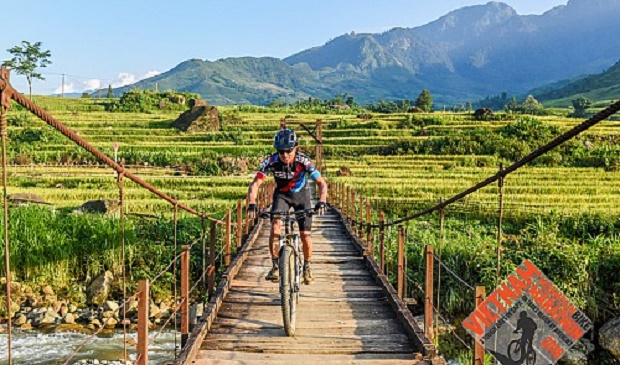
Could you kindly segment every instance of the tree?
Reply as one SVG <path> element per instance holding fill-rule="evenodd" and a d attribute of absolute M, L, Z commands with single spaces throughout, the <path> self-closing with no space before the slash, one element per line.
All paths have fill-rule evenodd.
<path fill-rule="evenodd" d="M 519 106 L 517 102 L 516 97 L 513 97 L 506 103 L 504 107 L 505 111 L 510 112 L 517 112 L 519 108 Z"/>
<path fill-rule="evenodd" d="M 33 79 L 46 80 L 40 73 L 36 72 L 36 68 L 44 68 L 52 62 L 48 59 L 52 56 L 49 50 L 43 51 L 41 49 L 41 42 L 37 42 L 33 44 L 27 41 L 22 41 L 22 46 L 16 46 L 8 50 L 13 56 L 13 59 L 4 61 L 4 65 L 14 70 L 19 74 L 26 76 L 29 87 L 30 100 L 32 97 L 32 85 Z"/>
<path fill-rule="evenodd" d="M 114 94 L 112 88 L 111 84 L 110 86 L 109 84 L 108 91 L 106 97 L 107 98 L 114 98 Z"/>
<path fill-rule="evenodd" d="M 592 103 L 589 99 L 582 96 L 578 97 L 578 98 L 571 101 L 573 106 L 575 110 L 573 114 L 574 116 L 578 117 L 582 117 L 585 115 L 585 111 L 590 107 Z"/>
<path fill-rule="evenodd" d="M 541 111 L 542 107 L 542 106 L 532 95 L 528 95 L 522 105 L 521 104 L 521 109 L 524 114 L 536 114 Z"/>
<path fill-rule="evenodd" d="M 427 89 L 423 89 L 421 93 L 419 95 L 415 102 L 415 106 L 425 111 L 425 112 L 429 112 L 432 111 L 433 101 L 432 97 L 430 93 Z"/>

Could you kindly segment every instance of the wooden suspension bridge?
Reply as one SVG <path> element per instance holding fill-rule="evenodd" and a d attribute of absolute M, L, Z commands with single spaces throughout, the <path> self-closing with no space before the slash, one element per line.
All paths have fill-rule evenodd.
<path fill-rule="evenodd" d="M 378 270 L 378 266 L 368 256 L 364 246 L 351 234 L 350 228 L 344 224 L 338 211 L 332 209 L 327 215 L 315 218 L 313 233 L 314 249 L 313 260 L 314 285 L 303 285 L 299 303 L 297 331 L 295 337 L 287 337 L 283 331 L 278 284 L 263 279 L 271 266 L 268 248 L 269 222 L 262 221 L 253 237 L 248 240 L 232 264 L 216 297 L 211 300 L 204 322 L 193 331 L 176 364 L 285 364 L 293 362 L 300 364 L 328 363 L 333 364 L 423 364 L 440 363 L 440 358 L 434 359 L 434 346 L 426 337 L 392 287 Z"/>

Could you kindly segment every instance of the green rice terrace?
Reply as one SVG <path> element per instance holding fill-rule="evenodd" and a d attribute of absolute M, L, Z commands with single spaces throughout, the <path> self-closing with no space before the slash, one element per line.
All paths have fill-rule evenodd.
<path fill-rule="evenodd" d="M 569 113 L 559 109 L 545 116 L 502 114 L 494 121 L 476 121 L 471 112 L 449 112 L 358 115 L 353 112 L 304 113 L 300 110 L 243 106 L 219 108 L 221 130 L 189 133 L 171 127 L 181 111 L 108 112 L 101 100 L 35 97 L 35 102 L 61 122 L 109 156 L 114 156 L 113 143 L 119 143 L 118 157 L 124 159 L 130 171 L 162 191 L 197 210 L 219 218 L 240 199 L 244 199 L 257 166 L 272 150 L 272 138 L 282 120 L 306 122 L 323 120 L 324 176 L 329 183 L 342 182 L 356 188 L 374 208 L 385 212 L 387 221 L 424 209 L 454 195 L 498 172 L 500 164 L 506 167 L 584 120 L 564 116 Z M 504 204 L 502 274 L 507 275 L 527 257 L 543 270 L 557 286 L 599 326 L 620 314 L 620 146 L 620 121 L 605 121 L 506 177 L 503 193 Z M 120 265 L 118 216 L 78 215 L 70 213 L 87 201 L 102 199 L 117 200 L 119 192 L 113 169 L 98 164 L 91 155 L 14 103 L 8 114 L 8 194 L 25 193 L 35 194 L 48 204 L 26 207 L 11 206 L 12 264 L 17 281 L 52 283 L 67 295 L 83 301 L 84 281 Z M 443 260 L 466 281 L 486 286 L 488 294 L 496 286 L 496 262 L 498 191 L 495 183 L 446 208 Z M 133 280 L 157 271 L 174 256 L 171 250 L 173 206 L 126 179 L 125 187 L 130 274 Z M 409 279 L 423 283 L 423 244 L 439 245 L 439 219 L 437 213 L 407 223 L 409 268 Z M 469 294 L 458 282 L 447 279 L 442 284 L 442 312 L 455 324 L 474 308 Z M 200 235 L 200 220 L 180 212 L 180 225 L 186 228 L 182 237 L 188 241 Z M 389 229 L 387 248 L 389 278 L 395 280 L 396 231 Z M 453 340 L 443 340 L 438 347 L 453 358 L 464 358 L 465 349 Z M 296 127 L 301 139 L 301 149 L 313 156 L 315 141 L 300 127 Z M 154 291 L 156 295 L 170 295 L 171 274 Z M 411 283 L 407 297 L 421 299 L 419 291 Z"/>

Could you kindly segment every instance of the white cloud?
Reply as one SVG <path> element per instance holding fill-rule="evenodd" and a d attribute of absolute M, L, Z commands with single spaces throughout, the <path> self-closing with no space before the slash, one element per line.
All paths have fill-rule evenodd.
<path fill-rule="evenodd" d="M 154 71 L 149 71 L 140 79 L 144 79 L 156 76 L 160 74 L 161 74 L 161 72 L 153 70 Z"/>
<path fill-rule="evenodd" d="M 132 84 L 144 79 L 146 79 L 160 74 L 161 72 L 153 70 L 147 72 L 141 76 L 137 76 L 133 74 L 124 72 L 120 72 L 117 77 L 112 84 L 113 87 L 120 87 Z"/>
<path fill-rule="evenodd" d="M 71 93 L 76 92 L 75 85 L 72 83 L 66 83 L 64 86 L 64 93 Z M 63 87 L 61 83 L 54 91 L 54 94 L 62 94 L 63 92 Z"/>
<path fill-rule="evenodd" d="M 115 80 L 113 81 L 112 86 L 115 87 L 119 87 L 124 86 L 135 83 L 137 80 L 135 75 L 129 73 L 121 72 L 120 72 Z"/>
<path fill-rule="evenodd" d="M 102 87 L 103 83 L 101 80 L 97 79 L 92 79 L 84 82 L 84 89 L 87 90 L 93 90 L 98 89 Z"/>

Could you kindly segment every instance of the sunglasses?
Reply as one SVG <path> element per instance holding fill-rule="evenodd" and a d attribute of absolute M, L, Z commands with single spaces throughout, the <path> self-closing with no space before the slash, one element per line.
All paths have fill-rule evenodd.
<path fill-rule="evenodd" d="M 278 154 L 280 155 L 289 154 L 293 152 L 295 150 L 291 149 L 287 149 L 289 150 L 278 150 Z"/>

